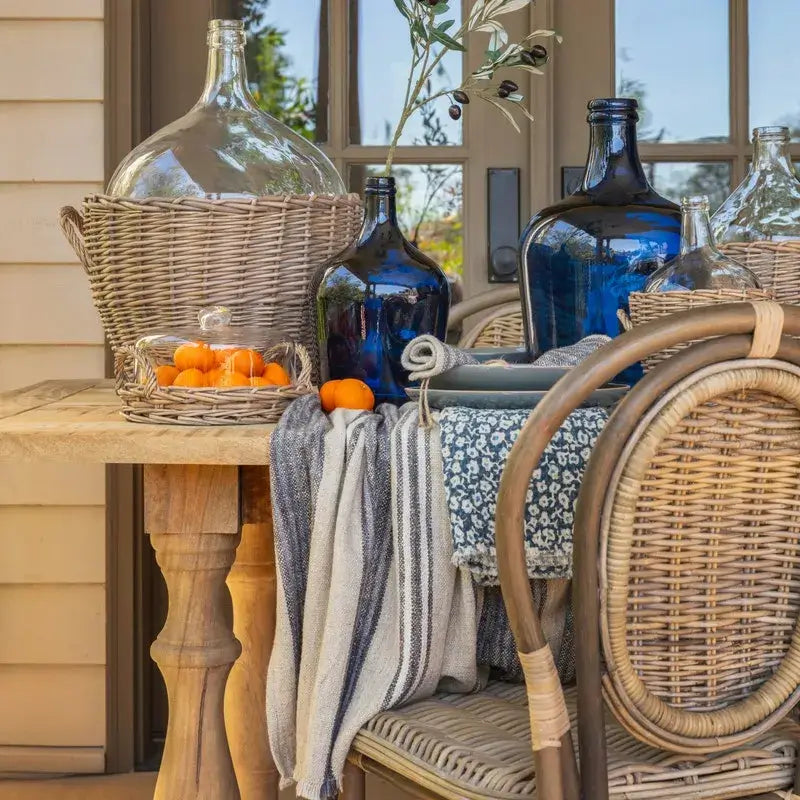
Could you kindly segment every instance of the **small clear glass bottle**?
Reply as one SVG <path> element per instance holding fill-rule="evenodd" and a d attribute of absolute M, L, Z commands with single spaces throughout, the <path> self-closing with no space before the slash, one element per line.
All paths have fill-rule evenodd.
<path fill-rule="evenodd" d="M 774 126 L 757 128 L 753 132 L 754 159 L 746 177 L 716 212 L 712 219 L 712 230 L 718 244 L 722 245 L 737 242 L 774 241 L 800 239 L 800 182 L 794 172 L 789 150 L 790 138 L 789 128 Z"/>
<path fill-rule="evenodd" d="M 661 292 L 718 289 L 731 289 L 736 290 L 761 288 L 757 276 L 746 267 L 721 253 L 715 245 L 710 226 L 708 197 L 704 195 L 683 198 L 681 204 L 682 217 L 680 251 L 678 256 L 654 272 L 645 285 L 645 292 Z"/>
<path fill-rule="evenodd" d="M 209 53 L 206 83 L 200 99 L 187 114 L 163 128 L 134 149 L 120 164 L 109 182 L 107 192 L 110 196 L 135 198 L 188 196 L 216 199 L 294 194 L 345 194 L 345 187 L 336 169 L 320 149 L 258 107 L 248 88 L 245 61 L 245 36 L 243 22 L 236 20 L 212 20 L 209 24 L 208 42 Z"/>

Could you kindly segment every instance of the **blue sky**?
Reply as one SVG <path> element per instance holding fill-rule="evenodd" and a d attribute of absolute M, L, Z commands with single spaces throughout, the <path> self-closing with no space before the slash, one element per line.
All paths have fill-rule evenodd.
<path fill-rule="evenodd" d="M 616 46 L 618 87 L 620 77 L 632 78 L 646 84 L 650 129 L 665 130 L 663 141 L 683 141 L 728 135 L 729 60 L 728 49 L 728 0 L 616 0 Z M 800 116 L 800 92 L 797 77 L 800 72 L 800 50 L 796 42 L 800 29 L 800 0 L 749 0 L 751 127 L 778 123 L 791 116 Z"/>

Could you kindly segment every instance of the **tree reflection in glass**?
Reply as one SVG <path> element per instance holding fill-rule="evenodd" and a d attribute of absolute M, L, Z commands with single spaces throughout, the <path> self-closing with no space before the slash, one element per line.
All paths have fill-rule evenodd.
<path fill-rule="evenodd" d="M 398 222 L 410 242 L 436 261 L 449 277 L 462 275 L 463 263 L 463 167 L 459 164 L 395 164 L 392 173 L 396 181 L 397 193 L 396 198 Z M 360 191 L 367 176 L 376 176 L 381 174 L 383 167 L 379 165 L 359 165 L 351 167 L 349 181 L 351 191 Z"/>
<path fill-rule="evenodd" d="M 247 34 L 246 61 L 251 91 L 260 107 L 309 140 L 319 142 L 327 141 L 328 118 L 329 52 L 328 3 L 320 0 L 233 0 L 233 15 L 243 20 Z"/>

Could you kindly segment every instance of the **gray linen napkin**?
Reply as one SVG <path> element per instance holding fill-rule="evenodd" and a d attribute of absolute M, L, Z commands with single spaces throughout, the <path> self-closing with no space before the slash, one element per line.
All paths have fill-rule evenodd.
<path fill-rule="evenodd" d="M 442 342 L 431 335 L 424 335 L 416 338 L 407 345 L 401 357 L 401 362 L 404 368 L 409 371 L 411 380 L 416 381 L 429 380 L 457 366 L 478 364 L 479 362 L 470 352 Z M 597 349 L 610 341 L 608 335 L 589 335 L 573 345 L 555 349 L 548 351 L 532 362 L 535 366 L 559 367 L 576 366 Z"/>

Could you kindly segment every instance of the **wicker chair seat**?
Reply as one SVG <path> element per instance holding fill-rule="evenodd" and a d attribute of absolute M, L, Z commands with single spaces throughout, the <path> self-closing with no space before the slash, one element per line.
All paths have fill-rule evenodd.
<path fill-rule="evenodd" d="M 484 691 L 470 695 L 444 694 L 375 716 L 358 735 L 353 746 L 354 752 L 442 798 L 481 800 L 511 800 L 534 797 L 535 782 L 526 693 L 523 685 L 492 682 Z M 638 742 L 607 714 L 606 722 L 610 797 L 628 800 L 662 800 L 690 797 L 694 800 L 744 797 L 791 788 L 800 726 L 786 719 L 745 747 L 709 756 L 672 755 Z M 574 728 L 576 713 L 576 690 L 568 688 L 564 691 Z"/>

